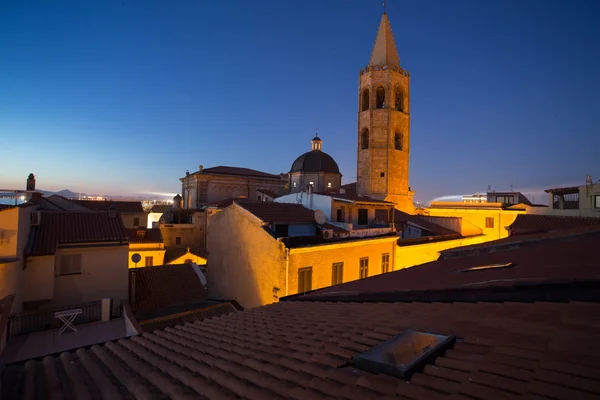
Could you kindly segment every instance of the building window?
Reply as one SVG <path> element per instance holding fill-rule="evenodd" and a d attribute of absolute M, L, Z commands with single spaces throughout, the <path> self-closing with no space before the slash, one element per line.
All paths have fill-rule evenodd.
<path fill-rule="evenodd" d="M 309 186 L 314 186 L 314 182 L 310 181 L 312 182 L 309 182 Z"/>
<path fill-rule="evenodd" d="M 176 237 L 175 240 L 175 244 L 177 245 L 181 245 L 182 241 L 181 239 L 183 238 L 180 237 Z"/>
<path fill-rule="evenodd" d="M 382 263 L 381 261 L 382 269 L 382 273 L 387 273 L 390 271 L 389 266 L 389 253 L 384 253 L 386 254 L 382 254 Z"/>
<path fill-rule="evenodd" d="M 385 107 L 385 89 L 382 87 L 378 87 L 376 90 L 376 108 L 380 109 Z"/>
<path fill-rule="evenodd" d="M 492 217 L 486 217 L 486 228 L 494 228 L 494 218 Z"/>
<path fill-rule="evenodd" d="M 288 225 L 275 225 L 275 235 L 278 237 L 287 237 L 289 233 Z"/>
<path fill-rule="evenodd" d="M 394 137 L 394 146 L 396 150 L 403 150 L 403 134 L 401 133 L 396 133 Z"/>
<path fill-rule="evenodd" d="M 140 219 L 139 217 L 135 217 L 133 221 L 133 223 L 134 227 L 138 227 L 140 223 Z"/>
<path fill-rule="evenodd" d="M 361 149 L 368 149 L 369 147 L 369 132 L 367 128 L 364 128 L 361 133 Z"/>
<path fill-rule="evenodd" d="M 364 111 L 368 110 L 369 108 L 369 89 L 367 88 L 365 88 L 362 93 L 362 105 L 361 110 Z"/>
<path fill-rule="evenodd" d="M 294 181 L 293 183 L 293 187 L 296 188 L 297 186 L 297 182 Z"/>
<path fill-rule="evenodd" d="M 368 210 L 366 209 L 358 209 L 358 225 L 367 225 L 368 223 Z"/>
<path fill-rule="evenodd" d="M 384 178 L 385 176 L 385 172 L 381 172 L 380 175 L 380 177 Z"/>
<path fill-rule="evenodd" d="M 145 259 L 145 265 L 146 267 L 153 266 L 153 256 L 146 256 Z"/>
<path fill-rule="evenodd" d="M 298 293 L 303 293 L 312 290 L 312 267 L 306 267 L 298 269 Z"/>
<path fill-rule="evenodd" d="M 65 275 L 82 274 L 82 254 L 64 254 L 59 256 L 59 275 Z"/>
<path fill-rule="evenodd" d="M 600 208 L 600 195 L 594 195 L 594 208 Z"/>
<path fill-rule="evenodd" d="M 396 86 L 395 91 L 395 109 L 398 111 L 403 111 L 403 94 L 401 88 L 398 86 Z"/>
<path fill-rule="evenodd" d="M 327 185 L 328 188 L 331 188 L 332 187 L 332 183 L 330 182 L 328 182 Z"/>
<path fill-rule="evenodd" d="M 261 196 L 257 196 L 257 199 L 259 202 L 263 200 L 262 199 Z"/>
<path fill-rule="evenodd" d="M 360 261 L 360 268 L 359 272 L 360 276 L 360 279 L 363 279 L 368 277 L 368 267 L 369 261 L 368 257 L 366 258 L 361 258 Z"/>
<path fill-rule="evenodd" d="M 344 209 L 342 208 L 338 208 L 336 214 L 337 214 L 336 216 L 337 222 L 342 223 L 344 222 Z"/>
<path fill-rule="evenodd" d="M 339 262 L 337 263 L 333 263 L 332 266 L 332 285 L 337 285 L 343 283 L 343 262 Z"/>

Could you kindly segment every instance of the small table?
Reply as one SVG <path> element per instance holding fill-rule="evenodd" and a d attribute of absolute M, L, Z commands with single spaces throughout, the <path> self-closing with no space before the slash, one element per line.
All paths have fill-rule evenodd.
<path fill-rule="evenodd" d="M 59 335 L 63 333 L 67 328 L 71 328 L 75 333 L 77 330 L 73 324 L 73 322 L 78 315 L 82 314 L 82 309 L 73 309 L 69 310 L 61 311 L 53 313 L 55 317 L 65 324 L 59 329 Z"/>

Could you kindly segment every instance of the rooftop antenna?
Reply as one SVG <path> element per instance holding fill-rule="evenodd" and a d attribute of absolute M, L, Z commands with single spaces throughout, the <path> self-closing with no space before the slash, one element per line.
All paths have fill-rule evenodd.
<path fill-rule="evenodd" d="M 315 128 L 316 132 L 316 136 L 318 137 L 318 134 L 319 128 Z"/>

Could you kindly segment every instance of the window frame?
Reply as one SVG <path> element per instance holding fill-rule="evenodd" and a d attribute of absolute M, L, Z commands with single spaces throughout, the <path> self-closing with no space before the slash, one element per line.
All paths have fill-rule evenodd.
<path fill-rule="evenodd" d="M 359 259 L 359 279 L 363 279 L 368 278 L 369 257 L 364 257 Z"/>
<path fill-rule="evenodd" d="M 379 85 L 376 89 L 375 96 L 375 108 L 378 109 L 382 109 L 386 108 L 386 91 L 384 87 Z M 380 96 L 380 93 L 382 93 L 382 96 Z"/>
<path fill-rule="evenodd" d="M 336 262 L 332 263 L 332 286 L 334 285 L 338 285 L 343 283 L 343 276 L 344 262 Z"/>
<path fill-rule="evenodd" d="M 58 266 L 57 270 L 58 276 L 79 275 L 83 274 L 82 257 L 82 253 L 67 253 L 59 255 L 58 260 Z M 74 269 L 72 265 L 69 265 L 69 272 L 63 272 L 63 263 L 65 259 L 72 259 L 70 260 L 77 259 L 79 272 L 72 272 L 73 268 Z"/>
<path fill-rule="evenodd" d="M 182 243 L 182 237 L 176 236 L 175 239 L 175 245 L 181 245 Z"/>
<path fill-rule="evenodd" d="M 361 94 L 361 111 L 368 111 L 370 107 L 370 91 L 368 87 L 364 88 Z"/>
<path fill-rule="evenodd" d="M 381 259 L 382 274 L 390 272 L 390 263 L 389 258 L 390 254 L 388 253 L 383 253 Z"/>
<path fill-rule="evenodd" d="M 368 209 L 363 208 L 359 208 L 358 210 L 357 225 L 368 225 Z M 361 214 L 365 215 L 365 219 L 366 219 L 365 223 L 361 223 Z"/>
<path fill-rule="evenodd" d="M 298 287 L 297 294 L 304 293 L 312 290 L 312 266 L 307 267 L 303 267 L 298 269 Z M 308 290 L 306 290 L 307 282 L 308 282 Z M 307 274 L 308 276 L 308 281 L 307 279 Z"/>
<path fill-rule="evenodd" d="M 134 217 L 133 219 L 133 223 L 134 227 L 139 227 L 140 223 L 140 218 L 138 217 Z"/>
<path fill-rule="evenodd" d="M 148 267 L 153 266 L 153 258 L 155 257 L 151 256 L 145 256 L 145 267 Z M 150 263 L 147 262 L 150 261 Z"/>
<path fill-rule="evenodd" d="M 495 224 L 494 217 L 486 217 L 485 223 L 486 229 L 493 229 Z"/>

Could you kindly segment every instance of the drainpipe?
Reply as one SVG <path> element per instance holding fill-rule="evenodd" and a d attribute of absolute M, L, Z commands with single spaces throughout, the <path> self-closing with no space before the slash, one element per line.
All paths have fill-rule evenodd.
<path fill-rule="evenodd" d="M 289 248 L 285 247 L 286 257 L 286 262 L 285 281 L 285 295 L 288 296 L 288 290 L 289 270 Z"/>

